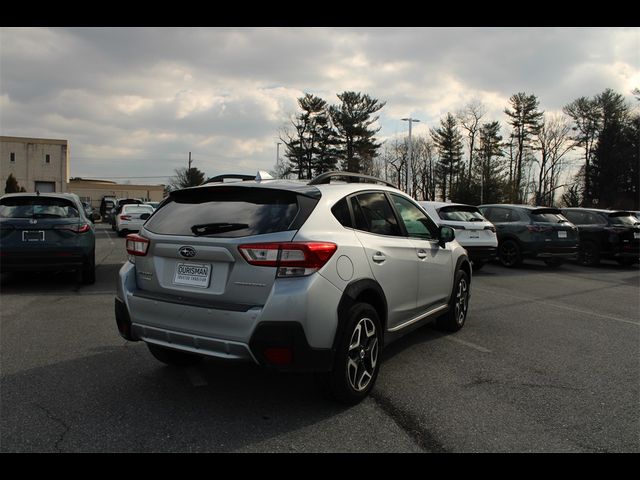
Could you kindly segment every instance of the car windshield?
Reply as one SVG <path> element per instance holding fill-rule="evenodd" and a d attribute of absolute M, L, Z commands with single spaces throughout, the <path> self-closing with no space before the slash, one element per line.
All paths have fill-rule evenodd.
<path fill-rule="evenodd" d="M 59 198 L 45 197 L 12 197 L 3 199 L 0 201 L 0 218 L 79 218 L 79 212 L 73 203 L 67 200 Z"/>

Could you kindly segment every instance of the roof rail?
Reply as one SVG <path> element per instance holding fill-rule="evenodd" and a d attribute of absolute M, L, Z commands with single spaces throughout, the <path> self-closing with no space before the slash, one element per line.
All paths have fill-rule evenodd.
<path fill-rule="evenodd" d="M 329 184 L 332 178 L 343 178 L 348 183 L 380 183 L 394 188 L 398 188 L 396 186 L 384 180 L 368 175 L 351 172 L 345 172 L 333 171 L 320 174 L 308 182 L 308 185 Z"/>

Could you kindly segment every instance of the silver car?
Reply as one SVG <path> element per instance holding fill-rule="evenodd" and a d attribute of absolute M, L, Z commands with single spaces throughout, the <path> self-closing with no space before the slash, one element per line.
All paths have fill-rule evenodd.
<path fill-rule="evenodd" d="M 455 241 L 452 227 L 438 227 L 409 196 L 376 178 L 336 171 L 321 175 L 308 183 L 285 180 L 257 180 L 232 182 L 214 182 L 173 192 L 137 234 L 128 235 L 126 241 L 129 261 L 120 269 L 115 311 L 119 332 L 126 340 L 146 342 L 151 353 L 161 362 L 186 366 L 207 356 L 249 361 L 280 370 L 319 372 L 324 384 L 337 399 L 352 404 L 364 398 L 373 387 L 380 368 L 380 348 L 429 321 L 436 320 L 439 327 L 455 332 L 464 326 L 470 297 L 471 269 L 465 250 Z"/>

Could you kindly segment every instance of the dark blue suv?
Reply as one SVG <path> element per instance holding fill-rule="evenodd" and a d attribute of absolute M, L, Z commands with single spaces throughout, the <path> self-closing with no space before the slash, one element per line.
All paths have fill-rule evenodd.
<path fill-rule="evenodd" d="M 495 204 L 479 206 L 480 211 L 496 227 L 498 239 L 498 260 L 506 267 L 518 267 L 526 258 L 543 260 L 547 265 L 556 267 L 568 260 L 576 260 L 578 253 L 578 229 L 564 217 L 559 209 L 550 207 L 535 207 L 524 205 L 513 205 Z"/>

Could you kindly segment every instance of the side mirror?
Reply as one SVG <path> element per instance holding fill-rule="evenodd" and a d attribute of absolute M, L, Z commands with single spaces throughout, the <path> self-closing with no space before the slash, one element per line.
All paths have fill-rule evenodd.
<path fill-rule="evenodd" d="M 455 233 L 453 228 L 448 226 L 439 226 L 438 237 L 440 247 L 445 248 L 446 244 L 454 240 L 455 238 Z"/>

